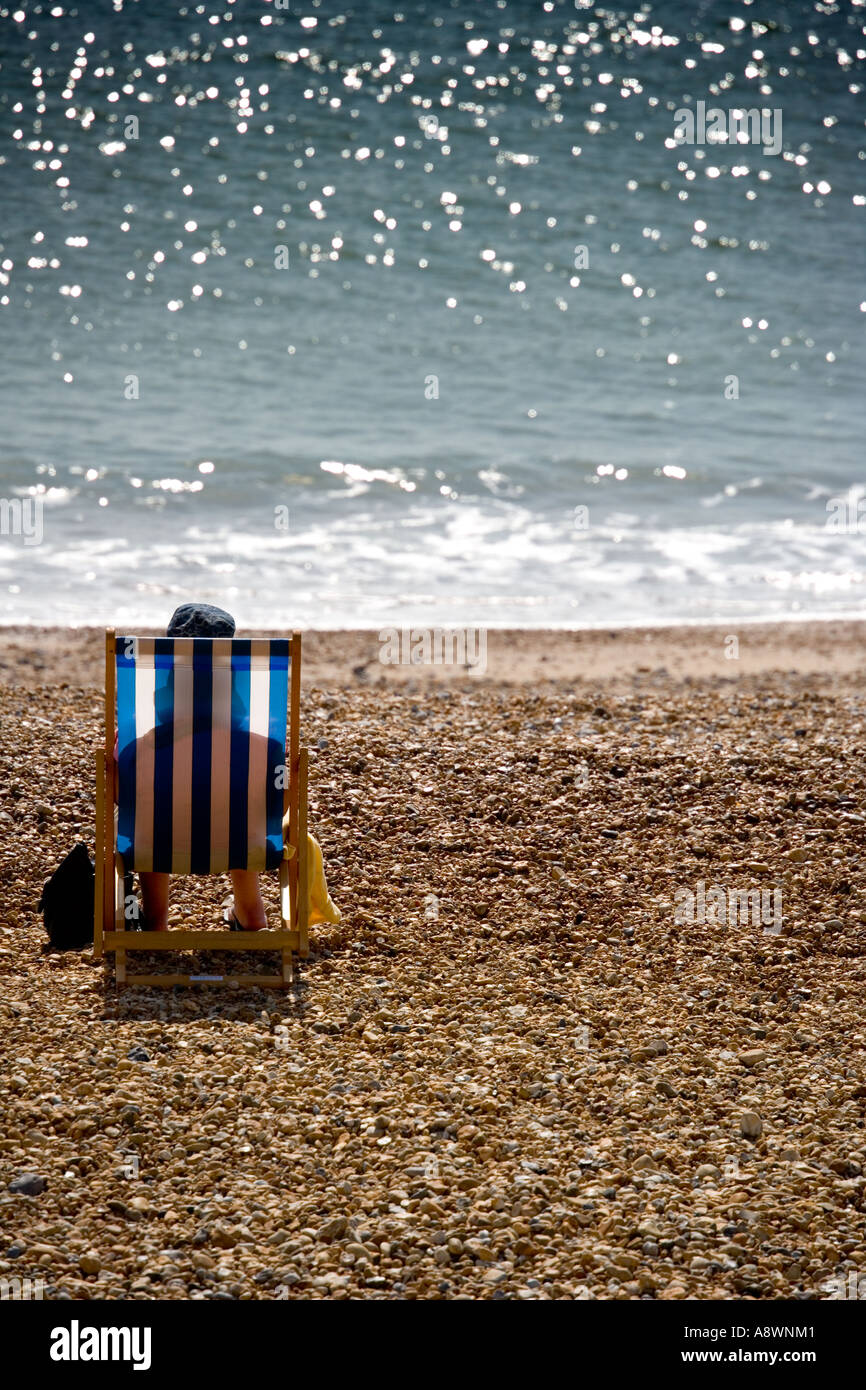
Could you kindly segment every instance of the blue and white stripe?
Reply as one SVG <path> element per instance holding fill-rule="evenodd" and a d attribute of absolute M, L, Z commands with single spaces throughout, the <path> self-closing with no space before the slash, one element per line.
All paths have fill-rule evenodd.
<path fill-rule="evenodd" d="M 261 870 L 278 866 L 282 853 L 282 826 L 290 645 L 287 639 L 116 638 L 118 748 L 118 847 L 128 870 L 207 874 L 236 869 Z"/>

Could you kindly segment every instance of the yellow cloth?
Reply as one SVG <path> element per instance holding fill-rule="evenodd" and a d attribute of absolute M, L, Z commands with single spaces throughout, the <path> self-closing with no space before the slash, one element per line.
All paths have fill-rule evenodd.
<path fill-rule="evenodd" d="M 314 926 L 324 922 L 335 924 L 341 923 L 341 914 L 329 895 L 324 871 L 322 851 L 316 839 L 308 832 L 306 849 L 307 853 L 307 879 L 310 895 L 310 906 L 309 925 Z M 285 844 L 283 853 L 285 859 L 290 860 L 295 852 L 293 845 Z"/>

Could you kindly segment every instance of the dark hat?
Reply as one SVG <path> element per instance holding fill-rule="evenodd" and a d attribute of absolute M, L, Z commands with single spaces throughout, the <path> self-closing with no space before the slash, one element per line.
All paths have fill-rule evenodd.
<path fill-rule="evenodd" d="M 166 630 L 167 637 L 199 637 L 204 638 L 233 637 L 235 632 L 235 622 L 232 616 L 224 610 L 206 603 L 192 603 L 179 606 L 174 612 Z"/>

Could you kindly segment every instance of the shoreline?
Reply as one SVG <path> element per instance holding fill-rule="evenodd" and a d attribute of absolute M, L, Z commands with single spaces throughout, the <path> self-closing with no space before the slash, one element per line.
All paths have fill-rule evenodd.
<path fill-rule="evenodd" d="M 393 624 L 386 629 L 303 629 L 303 679 L 305 686 L 328 684 L 457 683 L 519 685 L 566 681 L 619 680 L 659 674 L 675 679 L 716 678 L 727 682 L 779 671 L 821 674 L 853 674 L 862 668 L 866 644 L 866 619 L 825 621 L 797 620 L 783 622 L 588 629 L 487 628 L 461 629 L 485 634 L 485 669 L 470 674 L 464 667 L 449 665 L 388 665 L 381 662 L 378 631 L 408 631 Z M 102 684 L 104 628 L 11 625 L 0 628 L 0 684 L 34 685 L 52 681 L 81 685 Z M 278 629 L 239 629 L 239 635 L 278 635 Z M 140 628 L 141 635 L 157 634 L 156 628 Z M 415 630 L 437 631 L 435 625 Z"/>

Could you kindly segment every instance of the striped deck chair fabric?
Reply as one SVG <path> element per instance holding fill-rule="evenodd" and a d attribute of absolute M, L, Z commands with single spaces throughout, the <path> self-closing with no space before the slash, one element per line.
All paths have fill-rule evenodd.
<path fill-rule="evenodd" d="M 127 871 L 159 871 L 175 874 L 218 874 L 233 869 L 264 870 L 278 867 L 283 853 L 283 826 L 290 641 L 282 639 L 116 637 L 118 801 L 117 846 Z"/>

